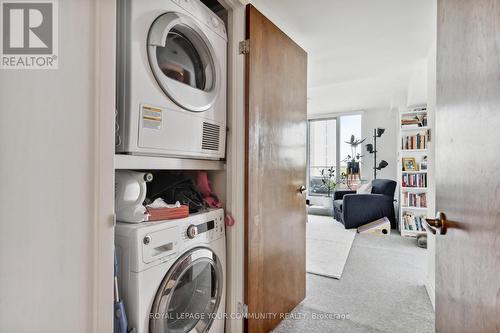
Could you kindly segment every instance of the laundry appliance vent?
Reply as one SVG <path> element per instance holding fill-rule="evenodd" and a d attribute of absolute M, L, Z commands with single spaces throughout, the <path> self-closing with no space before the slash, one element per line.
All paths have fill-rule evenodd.
<path fill-rule="evenodd" d="M 202 147 L 202 149 L 216 151 L 220 150 L 219 149 L 220 131 L 220 127 L 219 125 L 211 124 L 203 121 Z"/>

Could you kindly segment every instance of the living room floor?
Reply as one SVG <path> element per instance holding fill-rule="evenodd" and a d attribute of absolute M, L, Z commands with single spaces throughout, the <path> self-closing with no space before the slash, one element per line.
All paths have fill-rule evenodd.
<path fill-rule="evenodd" d="M 333 279 L 307 273 L 307 297 L 293 312 L 294 318 L 284 320 L 273 332 L 277 333 L 306 332 L 434 332 L 434 312 L 424 284 L 426 267 L 426 250 L 417 247 L 414 239 L 403 238 L 395 233 L 389 236 L 381 236 L 366 234 L 357 234 L 348 258 L 341 280 Z M 318 314 L 322 314 L 325 318 L 318 319 Z"/>

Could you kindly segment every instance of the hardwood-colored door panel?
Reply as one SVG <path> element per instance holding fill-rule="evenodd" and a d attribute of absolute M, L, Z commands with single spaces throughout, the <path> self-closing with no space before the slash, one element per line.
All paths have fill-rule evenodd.
<path fill-rule="evenodd" d="M 246 137 L 246 221 L 245 228 L 246 252 L 245 267 L 246 281 L 245 296 L 250 314 L 273 313 L 279 316 L 267 320 L 250 318 L 246 320 L 246 331 L 253 333 L 268 332 L 281 321 L 279 314 L 290 312 L 305 296 L 305 233 L 306 217 L 305 198 L 297 189 L 306 184 L 307 53 L 302 49 L 250 4 L 247 8 L 247 37 L 250 41 L 250 53 L 246 55 L 247 80 Z"/>
<path fill-rule="evenodd" d="M 500 0 L 438 0 L 437 83 L 436 136 L 436 195 L 437 209 L 446 213 L 449 220 L 447 234 L 436 238 L 436 332 L 500 332 L 500 182 L 498 177 L 500 133 Z"/>

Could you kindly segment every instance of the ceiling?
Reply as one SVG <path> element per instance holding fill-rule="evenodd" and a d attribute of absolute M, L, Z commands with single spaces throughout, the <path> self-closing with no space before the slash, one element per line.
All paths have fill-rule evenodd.
<path fill-rule="evenodd" d="M 309 113 L 319 113 L 388 107 L 394 94 L 403 91 L 407 88 L 413 68 L 417 62 L 427 56 L 432 43 L 435 39 L 436 19 L 436 0 L 292 0 L 251 0 L 255 6 L 308 52 L 309 60 L 308 86 L 309 90 Z"/>

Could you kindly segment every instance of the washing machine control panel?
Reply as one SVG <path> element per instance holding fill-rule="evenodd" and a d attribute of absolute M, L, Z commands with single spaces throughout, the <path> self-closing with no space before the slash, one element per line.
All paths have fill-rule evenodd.
<path fill-rule="evenodd" d="M 198 235 L 199 231 L 198 226 L 194 225 L 190 225 L 187 230 L 187 236 L 189 239 L 193 239 L 194 238 Z"/>
<path fill-rule="evenodd" d="M 224 222 L 222 216 L 217 216 L 216 218 L 203 223 L 191 224 L 187 226 L 182 235 L 185 240 L 198 239 L 204 237 L 207 241 L 211 241 L 218 238 L 224 234 Z"/>

